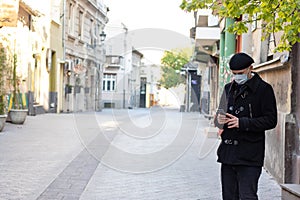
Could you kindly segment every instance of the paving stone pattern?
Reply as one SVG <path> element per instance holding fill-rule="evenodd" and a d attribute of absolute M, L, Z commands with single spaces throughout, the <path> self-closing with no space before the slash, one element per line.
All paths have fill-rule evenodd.
<path fill-rule="evenodd" d="M 48 199 L 55 200 L 77 199 L 84 200 L 182 200 L 221 200 L 220 171 L 220 164 L 216 162 L 216 149 L 220 139 L 206 137 L 204 129 L 209 125 L 209 121 L 197 113 L 181 113 L 176 110 L 164 110 L 164 117 L 159 110 L 152 112 L 149 116 L 149 110 L 143 109 L 130 110 L 132 111 L 122 110 L 114 111 L 108 109 L 98 113 L 66 114 L 47 114 L 35 116 L 28 116 L 27 120 L 23 126 L 7 124 L 4 131 L 0 135 L 0 199 L 7 200 L 15 199 L 22 200 Z M 259 183 L 259 196 L 261 200 L 281 200 L 281 189 L 274 179 L 264 170 Z M 157 160 L 162 162 L 162 166 L 156 169 L 156 159 L 152 157 L 145 163 L 139 163 L 140 159 L 130 160 L 122 155 L 114 153 L 116 148 L 133 155 L 140 153 L 146 156 L 152 152 L 161 151 L 162 155 L 156 154 L 167 160 Z M 178 149 L 183 150 L 181 155 L 169 162 L 162 151 L 171 144 L 169 157 L 175 156 Z M 146 163 L 154 169 L 147 172 L 138 171 Z M 182 133 L 185 137 L 175 142 Z M 148 135 L 153 132 L 157 135 Z M 131 116 L 127 117 L 129 111 Z M 131 122 L 135 120 L 135 125 Z M 156 122 L 154 126 L 151 122 Z"/>

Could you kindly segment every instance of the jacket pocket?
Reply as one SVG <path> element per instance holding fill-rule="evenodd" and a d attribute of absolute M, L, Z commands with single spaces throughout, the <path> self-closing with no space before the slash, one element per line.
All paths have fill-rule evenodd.
<path fill-rule="evenodd" d="M 222 141 L 218 148 L 217 152 L 218 160 L 216 161 L 223 163 L 232 164 L 232 156 L 230 149 L 230 145 L 223 144 L 223 143 Z"/>
<path fill-rule="evenodd" d="M 237 155 L 239 160 L 242 160 L 248 162 L 260 163 L 263 161 L 264 157 L 264 138 L 262 137 L 254 137 L 258 135 L 254 133 L 250 133 L 240 139 L 238 147 Z"/>

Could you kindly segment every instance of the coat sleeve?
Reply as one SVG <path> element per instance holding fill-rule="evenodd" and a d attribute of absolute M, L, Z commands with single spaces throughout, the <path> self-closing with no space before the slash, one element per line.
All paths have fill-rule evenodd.
<path fill-rule="evenodd" d="M 267 84 L 262 93 L 260 105 L 261 113 L 261 115 L 253 118 L 243 117 L 239 119 L 239 130 L 245 131 L 258 132 L 267 130 L 275 128 L 277 124 L 277 110 L 276 101 L 273 89 L 271 85 Z"/>

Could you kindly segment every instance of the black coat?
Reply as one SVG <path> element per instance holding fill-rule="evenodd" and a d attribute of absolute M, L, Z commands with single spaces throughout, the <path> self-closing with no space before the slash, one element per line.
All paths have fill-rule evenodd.
<path fill-rule="evenodd" d="M 222 141 L 217 152 L 219 162 L 226 164 L 236 165 L 259 166 L 263 166 L 264 161 L 265 143 L 265 131 L 276 127 L 277 121 L 277 110 L 276 101 L 273 89 L 271 85 L 262 80 L 258 74 L 254 72 L 254 76 L 243 85 L 238 85 L 233 81 L 225 85 L 223 94 L 222 95 L 219 107 L 225 111 L 239 118 L 239 128 L 233 128 L 229 129 L 226 124 L 224 125 L 218 124 L 216 117 L 215 120 L 215 125 L 219 128 L 224 130 L 221 135 Z"/>

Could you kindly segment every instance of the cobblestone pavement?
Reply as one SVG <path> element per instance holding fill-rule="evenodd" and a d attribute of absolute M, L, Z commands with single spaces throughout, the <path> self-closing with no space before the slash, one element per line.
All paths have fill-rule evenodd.
<path fill-rule="evenodd" d="M 158 199 L 171 200 L 177 199 L 190 200 L 216 200 L 221 199 L 221 193 L 219 173 L 221 167 L 216 161 L 216 149 L 219 142 L 218 138 L 210 138 L 206 136 L 204 130 L 208 125 L 208 120 L 196 113 L 181 113 L 176 110 L 155 108 L 149 111 L 145 109 L 127 110 L 104 110 L 98 113 L 64 114 L 47 114 L 28 117 L 24 125 L 6 124 L 4 131 L 0 135 L 0 200 L 20 199 L 25 200 L 46 199 L 61 200 L 70 199 L 93 200 L 133 200 L 137 199 L 154 200 Z M 266 171 L 263 171 L 259 184 L 259 196 L 261 200 L 281 200 L 281 190 L 279 186 Z"/>

